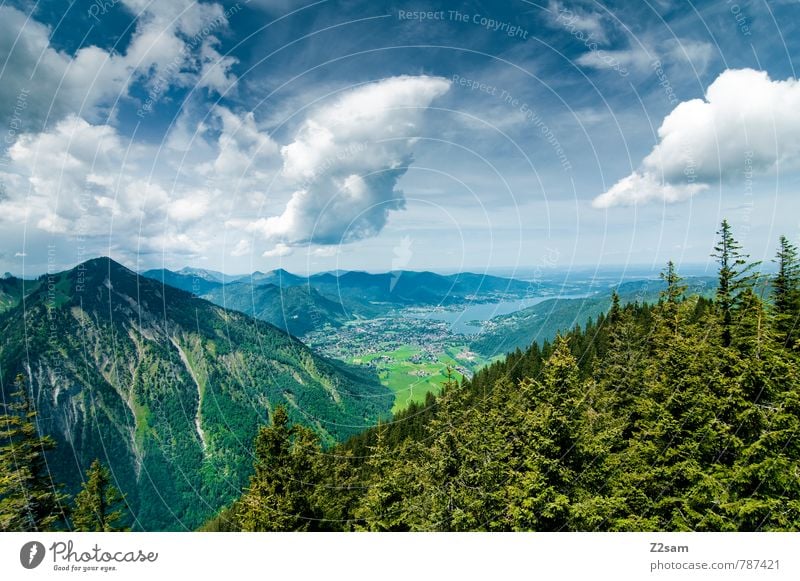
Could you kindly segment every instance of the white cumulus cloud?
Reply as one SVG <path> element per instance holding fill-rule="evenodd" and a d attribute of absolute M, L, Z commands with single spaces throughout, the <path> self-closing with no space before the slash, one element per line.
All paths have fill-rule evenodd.
<path fill-rule="evenodd" d="M 680 103 L 664 120 L 658 131 L 659 141 L 650 154 L 644 158 L 639 168 L 593 200 L 593 206 L 601 208 L 655 201 L 671 203 L 685 200 L 719 182 L 732 182 L 743 179 L 746 173 L 763 173 L 779 170 L 792 170 L 800 167 L 800 84 L 796 79 L 772 80 L 766 72 L 749 69 L 723 71 L 708 88 L 704 99 L 696 99 Z"/>
<path fill-rule="evenodd" d="M 385 225 L 390 212 L 404 208 L 404 195 L 395 186 L 411 161 L 413 140 L 421 133 L 420 123 L 425 110 L 434 99 L 448 91 L 451 82 L 440 77 L 420 76 L 398 76 L 365 85 L 344 93 L 333 102 L 314 111 L 302 124 L 293 142 L 282 148 L 283 177 L 295 189 L 282 214 L 251 222 L 249 229 L 269 239 L 289 245 L 313 243 L 326 245 L 354 241 L 376 235 Z"/>
<path fill-rule="evenodd" d="M 268 258 L 280 257 L 284 257 L 292 254 L 293 248 L 283 243 L 278 243 L 273 249 L 267 250 L 263 252 L 262 256 Z"/>
<path fill-rule="evenodd" d="M 93 122 L 76 113 L 67 115 L 43 129 L 20 132 L 8 150 L 5 163 L 0 170 L 0 229 L 24 223 L 32 232 L 67 239 L 79 234 L 96 253 L 113 246 L 119 256 L 140 253 L 201 256 L 223 247 L 225 238 L 235 242 L 227 252 L 236 257 L 255 251 L 254 233 L 261 238 L 263 257 L 287 257 L 298 244 L 316 243 L 319 255 L 331 256 L 318 248 L 367 238 L 381 231 L 390 212 L 404 207 L 404 196 L 395 186 L 410 162 L 415 138 L 420 134 L 425 108 L 449 88 L 449 81 L 433 76 L 390 78 L 349 90 L 311 113 L 301 124 L 294 138 L 281 148 L 253 115 L 216 104 L 200 122 L 188 115 L 166 138 L 167 147 L 135 140 L 123 134 L 110 123 Z M 271 204 L 266 217 L 256 220 L 265 202 Z"/>
<path fill-rule="evenodd" d="M 215 106 L 213 112 L 213 118 L 219 121 L 221 126 L 217 140 L 219 153 L 213 162 L 199 168 L 202 173 L 214 176 L 219 179 L 240 180 L 246 177 L 265 179 L 265 175 L 259 172 L 259 164 L 276 156 L 278 152 L 278 146 L 267 133 L 261 131 L 258 127 L 251 111 L 240 116 L 232 112 L 228 108 L 221 106 Z"/>

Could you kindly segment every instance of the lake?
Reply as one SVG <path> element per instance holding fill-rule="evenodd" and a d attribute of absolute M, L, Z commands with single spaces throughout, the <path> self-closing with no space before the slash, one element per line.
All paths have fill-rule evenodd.
<path fill-rule="evenodd" d="M 574 295 L 544 296 L 485 303 L 473 303 L 463 307 L 452 308 L 438 307 L 428 309 L 416 308 L 404 311 L 402 315 L 419 319 L 442 321 L 450 323 L 452 333 L 470 335 L 479 333 L 483 327 L 474 323 L 485 321 L 498 316 L 510 314 L 535 305 L 549 299 L 556 298 L 586 298 L 586 294 Z"/>

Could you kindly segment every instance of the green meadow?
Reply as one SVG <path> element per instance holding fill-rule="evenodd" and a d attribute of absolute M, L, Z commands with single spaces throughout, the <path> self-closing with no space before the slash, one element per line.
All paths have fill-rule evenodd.
<path fill-rule="evenodd" d="M 382 383 L 390 388 L 395 394 L 393 413 L 400 411 L 413 402 L 423 403 L 428 393 L 438 394 L 442 386 L 447 380 L 447 369 L 451 368 L 453 380 L 461 381 L 463 374 L 458 371 L 458 367 L 467 368 L 473 371 L 485 362 L 476 355 L 472 360 L 463 356 L 466 346 L 454 346 L 436 351 L 427 351 L 420 347 L 407 345 L 391 351 L 382 351 L 353 358 L 352 363 L 365 365 L 371 363 L 375 366 Z"/>

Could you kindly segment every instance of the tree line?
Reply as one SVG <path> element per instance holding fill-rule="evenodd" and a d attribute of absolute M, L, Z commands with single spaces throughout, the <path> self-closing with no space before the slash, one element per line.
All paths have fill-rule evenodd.
<path fill-rule="evenodd" d="M 254 440 L 254 472 L 240 499 L 207 523 L 204 530 L 287 531 L 327 530 L 412 531 L 648 531 L 747 531 L 800 529 L 800 267 L 797 248 L 781 236 L 775 276 L 762 276 L 734 237 L 728 221 L 722 221 L 713 255 L 719 267 L 715 297 L 685 296 L 686 287 L 671 261 L 660 275 L 665 286 L 656 304 L 622 304 L 614 293 L 607 313 L 548 342 L 515 352 L 459 384 L 449 380 L 442 393 L 337 446 L 325 449 L 310 429 L 289 423 L 285 409 L 277 408 Z"/>

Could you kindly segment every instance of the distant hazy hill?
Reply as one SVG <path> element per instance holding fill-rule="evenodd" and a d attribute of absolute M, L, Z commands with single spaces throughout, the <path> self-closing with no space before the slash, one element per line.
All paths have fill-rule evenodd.
<path fill-rule="evenodd" d="M 153 279 L 170 286 L 181 289 L 199 296 L 207 293 L 222 285 L 224 276 L 220 273 L 214 273 L 210 271 L 201 271 L 187 267 L 179 271 L 173 271 L 166 269 L 154 269 L 143 272 L 142 276 Z"/>
<path fill-rule="evenodd" d="M 540 342 L 553 339 L 558 332 L 566 332 L 578 325 L 583 325 L 588 321 L 607 311 L 611 305 L 611 294 L 613 289 L 609 289 L 586 298 L 558 298 L 550 299 L 511 314 L 494 318 L 487 325 L 484 331 L 475 338 L 471 344 L 473 350 L 487 357 L 505 354 L 518 348 L 525 349 L 533 342 Z M 616 287 L 622 303 L 635 302 L 656 302 L 665 285 L 661 280 L 643 280 L 623 283 Z M 714 292 L 716 282 L 714 278 L 695 277 L 687 279 L 684 283 L 688 285 L 687 294 L 709 295 Z"/>
<path fill-rule="evenodd" d="M 310 285 L 327 296 L 344 296 L 361 300 L 392 303 L 398 305 L 431 305 L 459 303 L 476 296 L 500 295 L 515 296 L 525 295 L 530 289 L 529 283 L 517 280 L 478 274 L 466 273 L 445 276 L 430 272 L 399 271 L 379 274 L 352 271 L 337 276 L 329 273 L 310 276 Z"/>
<path fill-rule="evenodd" d="M 305 277 L 295 275 L 283 269 L 277 269 L 265 273 L 258 271 L 248 275 L 236 277 L 235 282 L 248 283 L 255 285 L 262 285 L 269 284 L 281 287 L 307 285 L 309 280 Z"/>
<path fill-rule="evenodd" d="M 312 288 L 304 286 L 293 286 L 282 288 L 273 284 L 256 285 L 237 282 L 215 288 L 202 297 L 219 305 L 242 312 L 281 328 L 294 335 L 299 336 L 311 330 L 323 327 L 324 325 L 339 326 L 350 317 L 340 302 L 328 299 Z"/>
<path fill-rule="evenodd" d="M 25 280 L 8 275 L 0 278 L 0 313 L 17 305 L 21 300 L 24 294 L 31 291 L 38 283 L 34 281 Z"/>
<path fill-rule="evenodd" d="M 31 396 L 38 409 L 41 429 L 54 437 L 59 445 L 48 461 L 55 478 L 75 489 L 84 470 L 96 456 L 111 466 L 119 487 L 126 493 L 139 529 L 191 529 L 239 493 L 252 466 L 252 442 L 258 426 L 267 421 L 267 410 L 284 403 L 295 421 L 312 426 L 326 442 L 341 440 L 386 417 L 394 398 L 368 371 L 319 357 L 298 341 L 272 326 L 234 311 L 228 311 L 181 290 L 143 277 L 108 259 L 96 259 L 54 277 L 53 285 L 43 285 L 28 296 L 24 312 L 20 304 L 0 315 L 0 379 L 6 397 L 16 372 L 24 372 L 30 379 Z"/>

